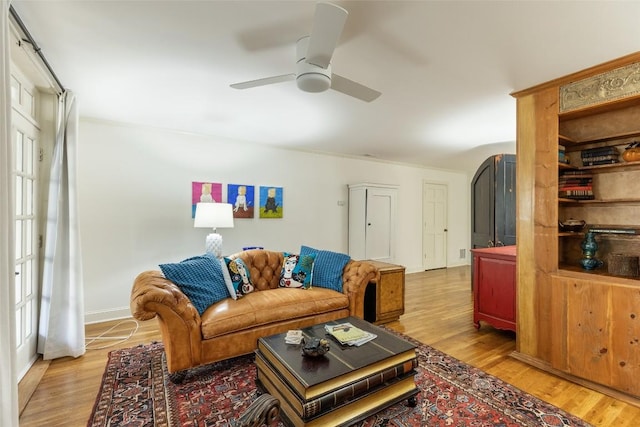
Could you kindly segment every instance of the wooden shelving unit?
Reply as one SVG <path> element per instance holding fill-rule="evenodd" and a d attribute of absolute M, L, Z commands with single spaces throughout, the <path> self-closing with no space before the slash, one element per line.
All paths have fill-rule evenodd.
<path fill-rule="evenodd" d="M 640 229 L 640 162 L 624 162 L 593 166 L 582 166 L 581 151 L 601 147 L 616 147 L 620 153 L 635 139 L 640 139 L 640 94 L 637 88 L 601 101 L 592 101 L 608 90 L 596 90 L 591 98 L 582 91 L 611 80 L 631 82 L 620 74 L 640 72 L 640 52 L 512 94 L 517 100 L 518 129 L 517 133 L 518 185 L 532 191 L 518 193 L 517 301 L 518 317 L 517 353 L 541 366 L 561 372 L 581 383 L 618 397 L 623 395 L 640 406 L 640 323 L 640 278 L 609 275 L 607 260 L 609 255 L 640 256 L 640 235 L 596 234 L 596 258 L 604 261 L 604 265 L 588 272 L 581 267 L 580 259 L 584 257 L 581 246 L 586 231 L 595 226 Z M 576 200 L 558 197 L 558 176 L 565 168 L 587 172 L 592 175 L 593 200 Z M 584 220 L 587 224 L 583 232 L 562 232 L 558 223 L 570 218 Z M 570 164 L 559 162 L 558 145 L 563 145 Z M 572 103 L 584 96 L 584 105 L 574 108 Z M 574 110 L 561 112 L 565 108 Z"/>

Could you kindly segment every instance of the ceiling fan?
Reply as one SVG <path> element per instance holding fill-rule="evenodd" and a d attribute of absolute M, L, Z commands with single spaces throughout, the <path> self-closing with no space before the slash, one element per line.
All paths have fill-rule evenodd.
<path fill-rule="evenodd" d="M 348 13 L 346 9 L 330 3 L 317 3 L 311 35 L 298 39 L 296 50 L 296 73 L 292 73 L 232 84 L 230 86 L 236 89 L 243 89 L 295 80 L 299 89 L 308 92 L 321 92 L 332 89 L 367 102 L 371 102 L 380 96 L 380 92 L 331 72 L 331 62 L 332 56 L 345 24 Z"/>

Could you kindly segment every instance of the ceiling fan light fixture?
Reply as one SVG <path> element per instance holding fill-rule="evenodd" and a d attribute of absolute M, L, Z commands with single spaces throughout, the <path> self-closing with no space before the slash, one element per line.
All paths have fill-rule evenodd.
<path fill-rule="evenodd" d="M 231 84 L 232 88 L 243 89 L 279 83 L 295 79 L 299 90 L 312 93 L 318 93 L 331 89 L 366 102 L 370 102 L 380 97 L 381 93 L 342 76 L 332 73 L 331 60 L 336 46 L 343 29 L 348 13 L 345 9 L 330 3 L 319 2 L 316 6 L 316 11 L 311 35 L 300 38 L 296 44 L 296 73 L 287 74 Z"/>
<path fill-rule="evenodd" d="M 329 89 L 331 85 L 331 79 L 326 75 L 322 73 L 306 73 L 297 76 L 296 80 L 298 88 L 306 92 L 316 93 L 325 91 Z"/>

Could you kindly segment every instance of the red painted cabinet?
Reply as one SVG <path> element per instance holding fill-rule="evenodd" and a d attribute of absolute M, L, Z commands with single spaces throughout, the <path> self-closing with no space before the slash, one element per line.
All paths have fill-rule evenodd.
<path fill-rule="evenodd" d="M 480 321 L 484 321 L 499 329 L 516 331 L 516 246 L 499 247 L 476 249 L 472 249 L 473 257 L 473 285 L 474 307 L 473 320 L 476 328 L 480 328 Z"/>

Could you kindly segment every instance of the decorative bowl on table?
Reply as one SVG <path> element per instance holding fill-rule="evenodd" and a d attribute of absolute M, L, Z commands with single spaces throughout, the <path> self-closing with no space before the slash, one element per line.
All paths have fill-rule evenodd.
<path fill-rule="evenodd" d="M 328 352 L 330 349 L 330 345 L 328 340 L 324 338 L 321 339 L 317 338 L 305 338 L 303 341 L 303 345 L 301 351 L 304 356 L 316 357 L 321 356 Z"/>
<path fill-rule="evenodd" d="M 566 232 L 579 232 L 583 230 L 587 223 L 583 220 L 576 220 L 571 218 L 564 221 L 559 221 L 559 227 L 561 231 Z"/>

